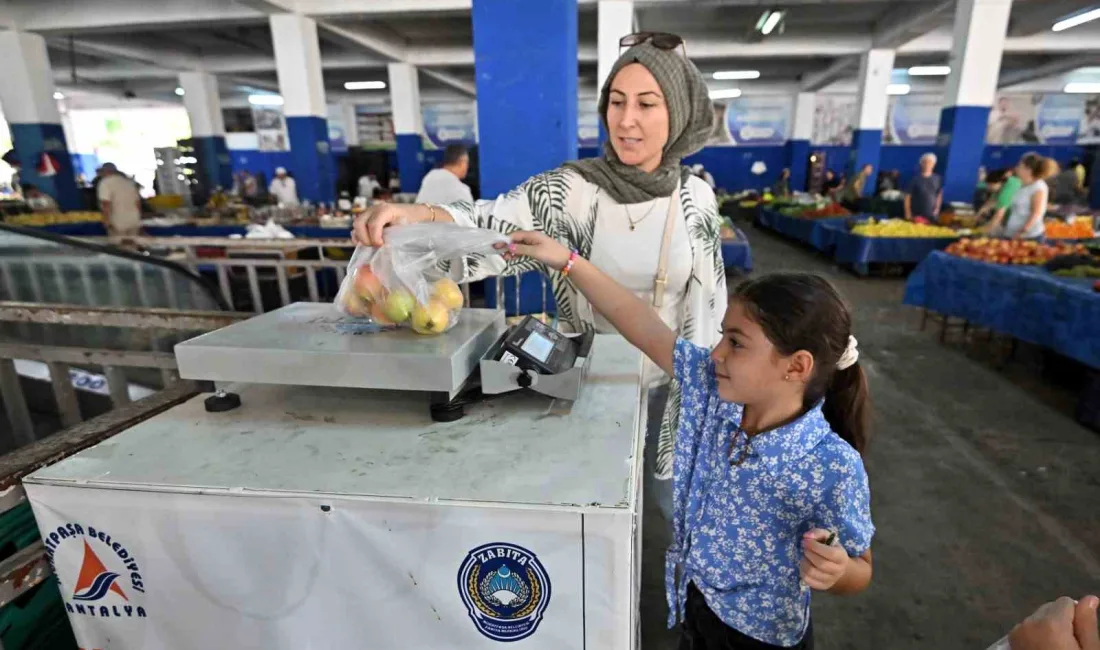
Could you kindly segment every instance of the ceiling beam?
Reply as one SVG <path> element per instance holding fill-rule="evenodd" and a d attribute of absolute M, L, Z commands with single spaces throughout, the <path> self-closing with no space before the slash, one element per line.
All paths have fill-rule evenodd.
<path fill-rule="evenodd" d="M 899 16 L 897 12 L 891 12 L 889 16 L 876 23 L 872 36 L 872 48 L 896 48 L 917 37 L 926 33 L 939 26 L 944 17 L 950 17 L 955 6 L 955 0 L 941 0 L 930 5 L 922 5 L 911 9 L 903 15 Z"/>
<path fill-rule="evenodd" d="M 329 36 L 343 44 L 359 49 L 364 49 L 385 60 L 397 62 L 406 60 L 409 54 L 409 49 L 405 43 L 399 42 L 378 30 L 362 26 L 354 28 L 342 27 L 328 21 L 318 21 L 317 26 Z"/>
<path fill-rule="evenodd" d="M 1010 18 L 1008 30 L 1008 36 L 1026 36 L 1049 30 L 1056 21 L 1063 17 L 1081 10 L 1084 3 L 1080 0 L 1045 0 L 1041 2 L 1014 6 Z"/>
<path fill-rule="evenodd" d="M 800 83 L 801 92 L 815 92 L 844 76 L 860 66 L 858 57 L 849 56 L 835 59 L 827 68 L 804 76 Z"/>
<path fill-rule="evenodd" d="M 1100 52 L 1094 52 L 1060 57 L 1035 67 L 1002 73 L 997 87 L 1002 88 L 1021 84 L 1047 77 L 1062 74 L 1083 67 L 1100 65 Z"/>
<path fill-rule="evenodd" d="M 468 82 L 448 73 L 427 68 L 422 68 L 419 70 L 426 75 L 472 98 L 476 97 L 476 88 L 475 84 Z"/>
<path fill-rule="evenodd" d="M 51 0 L 47 2 L 34 2 L 6 3 L 6 17 L 21 30 L 47 34 L 53 33 L 132 32 L 147 29 L 206 25 L 253 24 L 267 19 L 265 14 L 245 5 L 218 0 L 188 0 L 184 2 L 149 2 L 141 0 Z"/>

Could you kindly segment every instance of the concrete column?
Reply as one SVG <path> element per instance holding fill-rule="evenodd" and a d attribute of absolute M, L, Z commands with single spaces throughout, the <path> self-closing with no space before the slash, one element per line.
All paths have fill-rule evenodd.
<path fill-rule="evenodd" d="M 816 99 L 815 93 L 798 93 L 795 97 L 795 105 L 792 135 L 788 143 L 790 176 L 790 187 L 792 191 L 805 191 L 807 187 L 807 172 L 813 128 Z"/>
<path fill-rule="evenodd" d="M 358 130 L 358 122 L 355 108 L 355 104 L 350 101 L 343 101 L 340 105 L 342 119 L 344 123 L 345 139 L 348 147 L 357 146 L 361 146 L 360 137 Z"/>
<path fill-rule="evenodd" d="M 286 120 L 290 151 L 289 170 L 295 178 L 300 200 L 331 202 L 335 200 L 335 164 L 328 138 L 327 113 L 316 22 L 303 16 L 291 14 L 270 15 L 270 21 L 280 92 L 284 100 L 283 110 Z"/>
<path fill-rule="evenodd" d="M 219 187 L 226 189 L 231 188 L 233 183 L 230 158 L 226 144 L 224 123 L 218 90 L 217 80 L 214 75 L 202 72 L 184 72 L 179 74 L 179 83 L 184 92 L 183 101 L 191 123 L 192 138 L 203 175 L 203 181 L 209 191 Z"/>
<path fill-rule="evenodd" d="M 82 208 L 82 196 L 76 185 L 72 161 L 54 94 L 56 90 L 44 38 L 35 34 L 10 30 L 0 33 L 0 60 L 4 61 L 5 80 L 0 86 L 0 105 L 9 124 L 13 144 L 20 163 L 19 177 L 22 184 L 33 184 L 55 199 L 62 210 L 74 210 Z M 40 175 L 38 168 L 44 153 L 51 157 L 51 171 Z"/>
<path fill-rule="evenodd" d="M 419 91 L 418 72 L 415 66 L 405 63 L 389 63 L 388 68 L 392 114 L 397 151 L 397 161 L 402 193 L 418 193 L 424 173 L 423 136 L 423 123 Z"/>
<path fill-rule="evenodd" d="M 880 160 L 883 131 L 887 114 L 888 101 L 887 88 L 890 80 L 895 58 L 895 51 L 891 49 L 872 49 L 861 56 L 856 128 L 853 132 L 849 161 L 848 178 L 852 180 L 862 167 L 869 163 L 875 168 L 863 189 L 864 195 L 873 195 Z"/>
<path fill-rule="evenodd" d="M 484 197 L 492 197 L 512 189 L 531 176 L 549 170 L 577 157 L 577 0 L 541 0 L 537 2 L 517 2 L 513 0 L 474 0 L 472 14 L 474 36 L 480 145 L 479 149 L 481 190 Z"/>
<path fill-rule="evenodd" d="M 950 60 L 951 71 L 946 83 L 945 106 L 941 115 L 937 144 L 939 173 L 943 176 L 945 201 L 971 201 L 983 152 L 988 117 L 995 97 L 1012 0 L 959 0 L 956 9 L 952 50 Z"/>

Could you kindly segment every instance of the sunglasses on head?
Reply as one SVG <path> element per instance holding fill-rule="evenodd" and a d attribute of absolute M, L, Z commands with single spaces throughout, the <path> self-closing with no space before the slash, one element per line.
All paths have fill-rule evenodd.
<path fill-rule="evenodd" d="M 666 51 L 670 51 L 679 47 L 684 48 L 684 54 L 686 57 L 686 51 L 683 38 L 675 34 L 663 32 L 639 32 L 622 37 L 619 43 L 620 49 L 627 48 L 644 43 L 648 42 L 657 48 Z"/>

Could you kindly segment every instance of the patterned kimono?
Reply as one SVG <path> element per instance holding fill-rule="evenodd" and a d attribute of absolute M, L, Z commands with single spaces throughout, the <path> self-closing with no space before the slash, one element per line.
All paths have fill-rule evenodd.
<path fill-rule="evenodd" d="M 586 258 L 590 258 L 599 210 L 598 196 L 602 190 L 571 169 L 559 168 L 530 178 L 520 186 L 492 201 L 462 202 L 444 206 L 457 224 L 492 229 L 507 234 L 517 230 L 535 230 L 544 232 Z M 719 236 L 720 222 L 713 190 L 702 180 L 687 173 L 679 193 L 681 217 L 685 219 L 692 251 L 692 273 L 686 286 L 666 288 L 684 294 L 678 329 L 679 337 L 708 348 L 717 342 L 727 303 L 727 291 Z M 561 329 L 579 333 L 593 328 L 593 309 L 566 277 L 530 258 L 505 261 L 502 257 L 473 255 L 463 260 L 461 269 L 446 269 L 459 281 L 468 282 L 501 275 L 516 275 L 530 271 L 540 271 L 550 279 L 556 303 Z M 674 432 L 677 428 L 680 406 L 680 388 L 673 379 L 661 426 L 655 470 L 659 479 L 671 476 Z"/>

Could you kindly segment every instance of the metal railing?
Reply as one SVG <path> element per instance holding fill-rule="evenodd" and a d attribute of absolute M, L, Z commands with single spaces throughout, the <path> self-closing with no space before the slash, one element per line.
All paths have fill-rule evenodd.
<path fill-rule="evenodd" d="M 165 388 L 178 381 L 176 360 L 171 352 L 121 350 L 68 346 L 57 346 L 12 342 L 0 342 L 0 391 L 12 430 L 14 440 L 7 446 L 17 448 L 35 441 L 35 429 L 15 364 L 16 359 L 42 362 L 48 366 L 52 393 L 63 428 L 75 426 L 83 420 L 70 375 L 72 366 L 101 368 L 105 377 L 112 406 L 116 408 L 129 403 L 128 381 L 125 372 L 126 368 L 149 368 L 158 370 Z M 206 331 L 226 326 L 250 316 L 231 312 L 183 311 L 164 309 L 148 309 L 0 302 L 0 322 L 28 323 L 102 327 L 116 327 L 149 330 Z"/>

